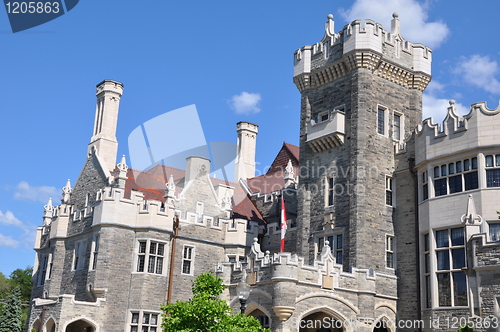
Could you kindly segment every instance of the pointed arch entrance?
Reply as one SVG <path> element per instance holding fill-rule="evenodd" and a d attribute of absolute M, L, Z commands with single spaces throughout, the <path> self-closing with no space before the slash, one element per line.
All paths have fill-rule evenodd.
<path fill-rule="evenodd" d="M 67 325 L 66 330 L 65 328 L 64 332 L 96 332 L 96 327 L 91 323 L 86 320 L 82 319 L 73 322 Z"/>
<path fill-rule="evenodd" d="M 341 321 L 336 319 L 333 315 L 323 311 L 318 311 L 308 315 L 301 319 L 299 328 L 299 332 L 344 332 L 345 330 Z"/>

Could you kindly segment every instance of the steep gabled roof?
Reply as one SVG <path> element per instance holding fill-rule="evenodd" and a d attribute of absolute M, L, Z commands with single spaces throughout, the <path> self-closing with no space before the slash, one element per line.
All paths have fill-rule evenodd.
<path fill-rule="evenodd" d="M 275 158 L 267 173 L 247 180 L 247 184 L 253 193 L 259 192 L 264 194 L 283 189 L 285 183 L 284 179 L 285 175 L 285 169 L 290 159 L 296 176 L 298 175 L 299 163 L 299 147 L 285 142 Z"/>

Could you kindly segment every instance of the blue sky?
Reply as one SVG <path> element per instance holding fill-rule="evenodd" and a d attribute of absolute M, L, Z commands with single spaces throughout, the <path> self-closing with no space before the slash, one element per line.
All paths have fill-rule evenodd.
<path fill-rule="evenodd" d="M 472 103 L 486 101 L 490 108 L 495 108 L 500 98 L 500 55 L 497 19 L 500 3 L 481 0 L 475 2 L 457 1 L 433 0 L 425 1 L 410 0 L 300 1 L 141 1 L 82 0 L 73 10 L 55 20 L 24 32 L 12 34 L 5 11 L 0 11 L 0 37 L 2 48 L 0 55 L 0 127 L 2 159 L 0 167 L 0 272 L 6 274 L 34 263 L 34 231 L 42 222 L 43 207 L 51 196 L 56 204 L 67 179 L 74 183 L 84 163 L 93 125 L 95 108 L 95 85 L 105 79 L 113 79 L 123 83 L 125 87 L 121 101 L 117 137 L 120 143 L 119 155 L 128 155 L 127 138 L 132 130 L 154 116 L 195 103 L 207 142 L 236 142 L 235 123 L 244 120 L 258 124 L 257 161 L 261 170 L 270 163 L 284 141 L 298 145 L 300 96 L 292 81 L 294 51 L 304 45 L 309 45 L 322 40 L 327 13 L 333 14 L 337 33 L 347 23 L 358 18 L 371 18 L 389 29 L 393 12 L 399 12 L 403 38 L 413 42 L 421 42 L 433 48 L 433 80 L 424 97 L 425 114 L 439 121 L 443 119 L 449 99 L 455 99 L 463 115 Z"/>

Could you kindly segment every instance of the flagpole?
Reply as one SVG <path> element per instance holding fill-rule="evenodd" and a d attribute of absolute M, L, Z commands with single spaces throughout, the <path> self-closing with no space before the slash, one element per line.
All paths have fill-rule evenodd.
<path fill-rule="evenodd" d="M 286 211 L 284 199 L 284 191 L 282 192 L 281 207 L 281 237 L 280 252 L 284 252 L 285 242 L 285 236 L 287 228 Z"/>

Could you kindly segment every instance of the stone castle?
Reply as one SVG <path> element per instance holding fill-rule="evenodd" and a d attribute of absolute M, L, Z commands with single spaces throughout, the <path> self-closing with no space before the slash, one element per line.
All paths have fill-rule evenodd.
<path fill-rule="evenodd" d="M 500 145 L 494 136 L 500 125 L 500 107 L 491 111 L 484 103 L 472 104 L 470 114 L 460 118 L 452 100 L 442 126 L 426 118 L 422 123 L 422 94 L 431 79 L 431 49 L 403 39 L 397 14 L 393 15 L 390 32 L 371 20 L 356 20 L 335 32 L 333 17 L 329 14 L 323 39 L 318 43 L 298 49 L 294 55 L 294 81 L 301 95 L 299 147 L 284 143 L 266 174 L 255 176 L 255 154 L 258 126 L 248 122 L 237 123 L 237 152 L 234 183 L 210 177 L 211 161 L 197 156 L 187 157 L 185 170 L 159 165 L 142 172 L 128 168 L 125 157 L 116 165 L 118 144 L 115 135 L 123 84 L 108 80 L 97 85 L 96 118 L 85 164 L 73 188 L 68 180 L 60 204 L 47 203 L 35 244 L 36 256 L 33 279 L 34 283 L 28 328 L 43 332 L 139 332 L 161 331 L 161 305 L 168 300 L 188 300 L 192 280 L 203 271 L 214 270 L 229 288 L 222 296 L 237 311 L 241 308 L 235 285 L 245 281 L 251 288 L 245 311 L 274 331 L 376 331 L 455 331 L 466 322 L 474 325 L 475 331 L 500 331 L 500 224 L 497 203 L 500 199 Z M 287 228 L 284 252 L 279 252 L 281 200 L 285 200 Z"/>

